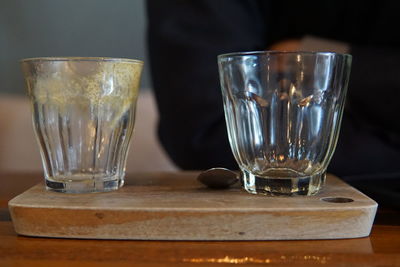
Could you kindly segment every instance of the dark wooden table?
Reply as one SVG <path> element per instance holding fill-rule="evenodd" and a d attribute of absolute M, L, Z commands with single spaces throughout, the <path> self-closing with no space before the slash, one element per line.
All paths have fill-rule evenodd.
<path fill-rule="evenodd" d="M 155 266 L 179 266 L 183 265 L 204 266 L 216 265 L 220 266 L 236 264 L 279 266 L 311 266 L 315 265 L 334 266 L 400 266 L 400 211 L 380 208 L 370 237 L 355 239 L 331 240 L 240 242 L 199 242 L 133 241 L 90 240 L 37 238 L 18 236 L 14 231 L 7 207 L 9 200 L 42 180 L 41 174 L 23 174 L 1 173 L 0 178 L 1 183 L 0 190 L 0 266 L 130 266 L 134 265 Z"/>

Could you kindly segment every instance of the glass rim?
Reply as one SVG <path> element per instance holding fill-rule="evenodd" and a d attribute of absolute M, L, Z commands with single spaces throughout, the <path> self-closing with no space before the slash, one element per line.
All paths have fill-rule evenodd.
<path fill-rule="evenodd" d="M 62 61 L 60 62 L 67 61 L 73 61 L 77 62 L 81 61 L 98 62 L 119 62 L 132 63 L 139 64 L 143 65 L 145 63 L 141 60 L 124 58 L 103 57 L 34 57 L 32 58 L 25 58 L 20 60 L 20 63 L 30 62 L 51 61 Z"/>
<path fill-rule="evenodd" d="M 254 51 L 236 52 L 226 53 L 218 55 L 218 59 L 231 58 L 235 57 L 252 56 L 258 56 L 279 55 L 283 55 L 287 54 L 298 55 L 330 55 L 346 57 L 350 57 L 351 59 L 352 55 L 351 54 L 343 53 L 339 53 L 328 51 L 282 51 L 270 50 L 266 50 L 264 51 L 260 50 L 258 51 Z"/>

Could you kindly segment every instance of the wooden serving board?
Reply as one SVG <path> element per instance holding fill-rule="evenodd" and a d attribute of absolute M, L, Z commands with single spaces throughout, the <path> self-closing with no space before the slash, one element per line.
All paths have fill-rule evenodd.
<path fill-rule="evenodd" d="M 377 203 L 332 175 L 328 175 L 325 189 L 317 196 L 271 197 L 250 194 L 237 187 L 226 190 L 214 190 L 203 187 L 196 179 L 198 172 L 181 172 L 179 173 L 153 173 L 128 175 L 125 186 L 117 191 L 105 193 L 83 194 L 67 194 L 46 191 L 43 184 L 37 185 L 9 201 L 9 208 L 15 229 L 18 234 L 32 236 L 95 239 L 171 240 L 280 240 L 353 238 L 369 236 L 377 208 Z"/>

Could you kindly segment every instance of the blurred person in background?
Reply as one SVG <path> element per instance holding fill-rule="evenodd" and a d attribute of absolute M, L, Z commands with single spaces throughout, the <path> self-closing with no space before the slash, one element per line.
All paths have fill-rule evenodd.
<path fill-rule="evenodd" d="M 392 1 L 367 2 L 331 1 L 297 1 L 211 0 L 186 1 L 182 0 L 149 0 L 147 4 L 148 18 L 148 41 L 152 79 L 160 115 L 159 136 L 163 145 L 175 163 L 183 169 L 205 169 L 219 166 L 234 169 L 238 168 L 229 145 L 226 128 L 218 72 L 217 55 L 232 52 L 264 50 L 297 51 L 329 51 L 352 54 L 353 60 L 346 105 L 338 144 L 328 170 L 365 192 L 381 203 L 400 207 L 400 129 L 398 101 L 400 97 L 400 32 L 398 28 L 398 10 Z"/>

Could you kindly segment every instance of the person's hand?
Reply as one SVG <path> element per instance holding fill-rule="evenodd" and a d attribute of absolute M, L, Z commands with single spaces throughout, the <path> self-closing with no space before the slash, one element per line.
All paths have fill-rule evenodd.
<path fill-rule="evenodd" d="M 301 41 L 298 39 L 289 39 L 287 40 L 281 41 L 273 44 L 273 45 L 270 46 L 268 50 L 281 51 L 298 51 L 300 48 Z"/>

